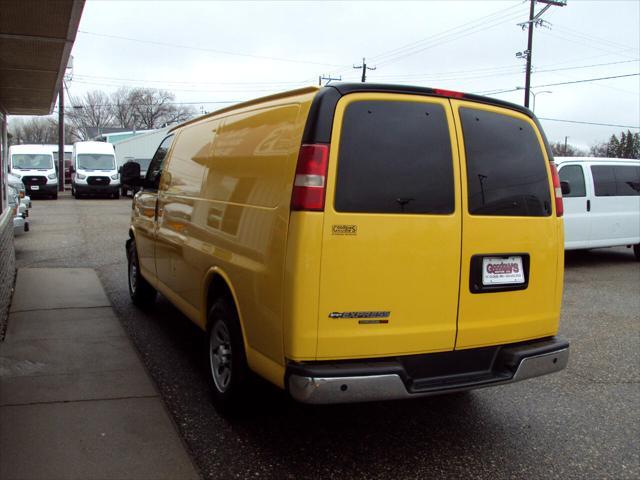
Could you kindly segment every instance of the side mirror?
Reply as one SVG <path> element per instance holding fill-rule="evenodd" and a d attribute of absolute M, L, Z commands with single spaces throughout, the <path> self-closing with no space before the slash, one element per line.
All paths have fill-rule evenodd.
<path fill-rule="evenodd" d="M 566 195 L 571 193 L 571 189 L 570 184 L 568 181 L 561 181 L 560 183 L 561 187 L 561 191 L 563 195 Z"/>
<path fill-rule="evenodd" d="M 140 176 L 141 171 L 139 163 L 135 162 L 127 162 L 120 167 L 121 183 L 124 184 L 134 186 L 141 186 L 143 182 Z"/>

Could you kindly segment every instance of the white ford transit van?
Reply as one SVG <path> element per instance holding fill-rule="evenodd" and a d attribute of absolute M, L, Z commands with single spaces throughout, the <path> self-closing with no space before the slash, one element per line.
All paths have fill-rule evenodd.
<path fill-rule="evenodd" d="M 565 250 L 620 246 L 625 245 L 633 246 L 636 257 L 640 261 L 640 160 L 609 158 L 583 157 L 555 157 L 559 172 L 560 180 L 569 184 L 570 192 L 564 195 Z"/>
<path fill-rule="evenodd" d="M 77 198 L 85 195 L 106 194 L 119 199 L 120 180 L 113 144 L 102 142 L 88 141 L 86 142 L 76 142 L 73 147 L 73 160 L 72 195 Z"/>
<path fill-rule="evenodd" d="M 32 196 L 47 196 L 56 199 L 58 192 L 58 178 L 52 154 L 50 149 L 42 145 L 15 145 L 10 147 L 9 152 L 10 160 L 9 164 L 11 173 L 15 175 L 21 179 L 25 186 L 27 195 Z"/>

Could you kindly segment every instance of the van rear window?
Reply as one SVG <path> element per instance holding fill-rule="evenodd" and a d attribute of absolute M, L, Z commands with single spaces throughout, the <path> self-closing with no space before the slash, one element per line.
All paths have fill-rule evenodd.
<path fill-rule="evenodd" d="M 595 196 L 636 196 L 640 195 L 640 167 L 636 166 L 610 165 L 592 165 L 591 169 L 594 181 Z"/>
<path fill-rule="evenodd" d="M 428 103 L 393 101 L 357 101 L 346 107 L 341 133 L 334 206 L 336 211 L 370 213 L 441 214 L 453 213 L 455 207 L 452 158 L 450 134 L 444 109 L 441 105 Z"/>
<path fill-rule="evenodd" d="M 476 215 L 519 216 L 547 216 L 551 214 L 550 187 L 544 158 L 540 143 L 531 125 L 524 120 L 493 112 L 469 108 L 460 108 L 466 156 L 469 213 Z"/>

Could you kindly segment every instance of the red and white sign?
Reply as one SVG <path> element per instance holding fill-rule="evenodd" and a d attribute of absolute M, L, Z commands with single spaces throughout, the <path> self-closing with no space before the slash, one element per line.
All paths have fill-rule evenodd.
<path fill-rule="evenodd" d="M 523 264 L 521 256 L 511 256 L 506 258 L 500 257 L 484 257 L 482 268 L 483 269 L 482 280 L 484 285 L 520 284 L 525 283 Z"/>

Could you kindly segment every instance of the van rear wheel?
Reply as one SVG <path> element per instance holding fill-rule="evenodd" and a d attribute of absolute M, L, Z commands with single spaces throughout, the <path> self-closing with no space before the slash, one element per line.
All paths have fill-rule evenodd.
<path fill-rule="evenodd" d="M 637 261 L 640 261 L 640 244 L 637 244 L 633 246 L 633 250 Z"/>
<path fill-rule="evenodd" d="M 238 316 L 235 309 L 227 299 L 222 298 L 215 302 L 209 313 L 208 320 L 208 330 L 209 336 L 208 355 L 211 381 L 214 402 L 217 408 L 223 413 L 231 413 L 237 411 L 246 395 L 248 387 L 250 373 L 247 364 L 243 341 Z"/>
<path fill-rule="evenodd" d="M 131 240 L 128 251 L 128 284 L 130 296 L 134 304 L 140 307 L 144 307 L 152 304 L 155 300 L 157 293 L 150 283 L 141 275 L 139 265 L 136 247 L 135 240 Z"/>

